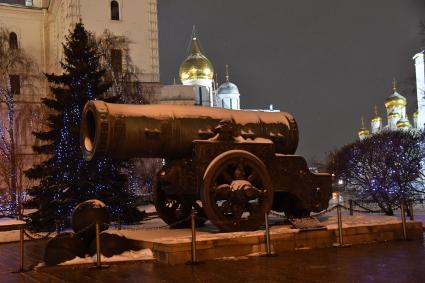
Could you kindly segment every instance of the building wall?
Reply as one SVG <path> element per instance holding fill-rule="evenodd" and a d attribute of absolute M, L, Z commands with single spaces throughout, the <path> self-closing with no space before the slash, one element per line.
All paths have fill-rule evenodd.
<path fill-rule="evenodd" d="M 118 0 L 119 5 L 120 17 L 119 21 L 111 20 L 110 5 L 110 0 L 100 0 L 96 1 L 90 0 L 80 0 L 81 17 L 87 29 L 93 32 L 97 35 L 101 35 L 107 27 L 114 35 L 127 37 L 130 41 L 129 47 L 132 60 L 134 65 L 136 65 L 143 81 L 152 82 L 159 82 L 159 62 L 156 0 Z"/>
<path fill-rule="evenodd" d="M 34 154 L 31 147 L 37 142 L 31 134 L 32 130 L 39 129 L 42 125 L 35 125 L 31 122 L 33 113 L 41 112 L 41 98 L 49 95 L 48 85 L 41 73 L 62 73 L 60 62 L 63 58 L 63 49 L 62 44 L 74 25 L 81 19 L 88 31 L 94 32 L 96 36 L 100 36 L 107 29 L 117 36 L 126 36 L 130 42 L 129 49 L 133 64 L 139 73 L 139 79 L 147 85 L 142 87 L 152 92 L 157 91 L 159 83 L 159 61 L 157 15 L 157 0 L 118 0 L 120 9 L 120 21 L 111 20 L 110 0 L 33 0 L 33 6 L 15 5 L 0 3 L 0 27 L 6 27 L 9 31 L 17 33 L 18 39 L 18 44 L 35 62 L 40 79 L 34 81 L 36 92 L 22 89 L 22 94 L 16 97 L 16 138 L 19 151 L 25 161 L 25 166 L 29 167 L 35 162 L 39 162 L 41 157 Z M 0 117 L 4 122 L 7 112 L 4 103 L 0 103 Z M 2 187 L 0 179 L 0 188 Z"/>
<path fill-rule="evenodd" d="M 417 127 L 422 130 L 424 129 L 425 119 L 425 60 L 424 51 L 422 51 L 414 56 L 413 58 L 415 63 L 416 81 L 417 95 L 418 106 L 418 110 Z"/>
<path fill-rule="evenodd" d="M 0 5 L 0 27 L 6 27 L 9 31 L 17 33 L 18 39 L 18 45 L 24 49 L 35 61 L 37 65 L 43 67 L 45 42 L 43 39 L 44 29 L 45 11 L 38 9 L 25 9 L 14 7 Z M 45 70 L 42 67 L 41 70 Z"/>

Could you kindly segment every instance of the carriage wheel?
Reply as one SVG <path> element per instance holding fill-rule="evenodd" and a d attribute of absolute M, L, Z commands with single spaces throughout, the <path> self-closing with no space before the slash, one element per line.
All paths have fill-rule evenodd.
<path fill-rule="evenodd" d="M 254 155 L 246 151 L 240 150 L 230 150 L 219 155 L 212 161 L 205 172 L 203 186 L 201 189 L 201 198 L 205 212 L 209 220 L 219 228 L 224 231 L 256 230 L 264 221 L 264 214 L 270 210 L 273 199 L 273 192 L 269 175 L 266 167 L 262 161 Z"/>
<path fill-rule="evenodd" d="M 205 214 L 200 204 L 190 196 L 176 195 L 167 195 L 165 191 L 157 181 L 154 190 L 154 204 L 157 212 L 160 218 L 172 228 L 187 228 L 191 226 L 191 221 L 189 218 L 193 207 L 197 213 L 196 226 L 202 226 L 206 221 Z"/>

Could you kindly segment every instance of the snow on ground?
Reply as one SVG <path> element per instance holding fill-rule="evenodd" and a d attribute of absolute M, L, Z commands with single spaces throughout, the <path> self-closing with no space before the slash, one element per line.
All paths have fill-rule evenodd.
<path fill-rule="evenodd" d="M 101 262 L 103 263 L 108 262 L 131 261 L 148 260 L 152 260 L 154 259 L 152 251 L 149 249 L 142 249 L 144 250 L 134 251 L 128 251 L 121 254 L 110 257 L 106 257 L 102 255 L 101 256 Z M 64 262 L 58 265 L 68 265 L 87 264 L 96 263 L 97 258 L 95 254 L 93 257 L 88 256 L 84 258 L 77 257 L 71 260 Z"/>
<path fill-rule="evenodd" d="M 0 243 L 19 241 L 20 234 L 20 230 L 13 230 L 9 231 L 0 231 Z M 0 218 L 0 230 L 5 229 L 6 229 L 6 226 L 10 225 L 14 225 L 25 224 L 25 222 L 23 221 L 11 218 L 3 217 L 5 218 Z M 26 238 L 25 236 L 25 240 L 28 240 L 27 236 Z"/>
<path fill-rule="evenodd" d="M 110 227 L 108 233 L 118 234 L 134 240 L 145 241 L 152 241 L 160 243 L 186 243 L 191 241 L 191 229 L 169 229 L 165 223 L 159 218 L 154 216 L 151 216 L 137 225 L 122 225 L 120 231 L 117 226 Z M 342 215 L 343 227 L 347 227 L 371 225 L 401 223 L 400 215 L 392 216 L 388 216 L 381 214 L 361 213 L 355 212 L 354 216 L 350 216 L 347 210 L 343 210 Z M 264 234 L 263 230 L 248 232 L 220 233 L 218 229 L 208 221 L 204 227 L 197 228 L 197 240 L 200 241 L 214 240 L 224 238 L 232 238 L 256 236 Z M 295 229 L 291 229 L 291 225 L 285 224 L 282 217 L 270 216 L 271 234 L 278 233 L 296 233 L 300 230 Z M 318 217 L 321 224 L 329 229 L 337 229 L 337 224 L 336 209 L 326 214 Z M 14 231 L 0 232 L 0 243 L 7 242 L 19 241 L 19 229 Z M 422 221 L 425 227 L 425 213 L 423 207 L 416 209 L 415 221 Z M 144 210 L 148 213 L 152 213 L 156 210 L 153 205 L 139 206 L 139 210 Z M 3 223 L 17 223 L 15 219 L 0 218 L 0 226 Z"/>
<path fill-rule="evenodd" d="M 155 213 L 156 211 L 155 206 L 151 204 L 146 204 L 148 205 L 141 205 L 136 208 L 140 211 L 144 211 L 149 214 L 150 213 Z"/>
<path fill-rule="evenodd" d="M 401 218 L 396 216 L 387 216 L 382 214 L 360 213 L 356 213 L 352 216 L 349 215 L 348 211 L 342 213 L 342 224 L 343 228 L 349 227 L 366 226 L 380 225 L 401 223 Z M 323 216 L 318 217 L 318 219 L 321 223 L 324 226 L 328 229 L 337 229 L 338 227 L 337 222 L 337 218 L 336 213 L 330 213 Z"/>
<path fill-rule="evenodd" d="M 108 230 L 109 233 L 117 234 L 135 240 L 167 244 L 183 243 L 187 243 L 191 242 L 191 229 L 173 229 L 163 228 L 155 229 L 155 227 L 162 227 L 165 225 L 160 218 L 154 218 L 139 226 L 123 226 L 121 230 L 113 229 Z M 400 216 L 387 216 L 380 214 L 360 213 L 356 213 L 351 217 L 347 211 L 343 211 L 342 214 L 343 227 L 350 227 L 401 223 Z M 264 230 L 226 233 L 221 233 L 208 221 L 205 226 L 197 229 L 197 241 L 203 241 L 225 239 L 239 238 L 264 235 Z M 292 229 L 291 225 L 282 225 L 282 218 L 270 216 L 270 221 L 271 227 L 270 234 L 294 233 L 298 233 L 299 229 Z M 317 218 L 322 225 L 329 229 L 337 229 L 337 221 L 336 210 L 335 210 Z"/>
<path fill-rule="evenodd" d="M 4 218 L 0 218 L 0 226 L 13 225 L 25 224 L 25 222 L 21 220 L 5 217 Z"/>

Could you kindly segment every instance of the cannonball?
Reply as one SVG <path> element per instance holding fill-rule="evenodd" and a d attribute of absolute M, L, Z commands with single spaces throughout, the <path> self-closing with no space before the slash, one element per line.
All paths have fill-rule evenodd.
<path fill-rule="evenodd" d="M 74 259 L 76 257 L 84 257 L 86 252 L 86 245 L 83 239 L 77 236 L 73 233 L 63 233 L 49 240 L 45 248 L 44 257 L 43 257 L 45 264 L 50 266 L 60 264 L 60 263 Z"/>
<path fill-rule="evenodd" d="M 74 232 L 89 242 L 94 238 L 95 234 L 95 226 L 96 222 L 100 222 L 100 231 L 107 230 L 109 226 L 110 220 L 109 214 L 105 204 L 98 200 L 93 199 L 85 201 L 77 205 L 74 210 L 72 216 L 72 227 Z"/>
<path fill-rule="evenodd" d="M 134 250 L 138 250 L 143 249 L 142 242 L 126 238 L 127 237 L 119 235 L 107 233 L 106 231 L 100 234 L 100 250 L 103 255 L 107 257 L 111 257 L 112 256 L 121 254 L 127 251 Z M 96 254 L 96 239 L 93 239 L 90 245 L 89 249 L 89 253 L 92 257 L 92 255 Z"/>

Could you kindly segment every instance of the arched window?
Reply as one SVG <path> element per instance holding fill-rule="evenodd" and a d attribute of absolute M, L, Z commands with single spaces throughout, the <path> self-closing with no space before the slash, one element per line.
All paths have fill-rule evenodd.
<path fill-rule="evenodd" d="M 9 35 L 9 47 L 12 49 L 16 49 L 18 48 L 17 35 L 15 32 L 11 32 Z"/>
<path fill-rule="evenodd" d="M 117 1 L 111 1 L 110 5 L 111 7 L 111 20 L 116 20 L 118 21 L 120 17 L 119 16 L 119 5 Z"/>

